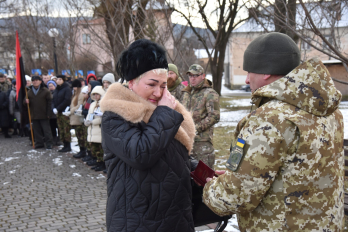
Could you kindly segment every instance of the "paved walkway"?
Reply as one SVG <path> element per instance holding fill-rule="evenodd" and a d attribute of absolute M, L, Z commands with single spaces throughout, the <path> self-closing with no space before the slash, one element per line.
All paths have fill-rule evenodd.
<path fill-rule="evenodd" d="M 57 152 L 58 148 L 56 146 L 51 150 L 42 149 L 34 150 L 29 144 L 28 136 L 24 138 L 14 137 L 11 139 L 6 139 L 0 133 L 0 231 L 8 232 L 11 231 L 21 231 L 25 232 L 34 231 L 60 231 L 91 231 L 95 232 L 102 231 L 106 231 L 105 219 L 106 191 L 106 176 L 101 172 L 96 172 L 91 169 L 80 161 L 72 157 L 73 153 L 61 153 Z M 196 227 L 196 231 L 210 230 L 208 226 Z"/>
<path fill-rule="evenodd" d="M 5 139 L 0 133 L 0 231 L 85 231 L 106 231 L 105 220 L 106 190 L 106 178 L 102 173 L 93 171 L 80 161 L 72 158 L 72 154 L 66 153 L 57 153 L 57 146 L 52 150 L 41 149 L 35 150 L 29 145 L 28 137 L 24 138 L 15 137 L 11 139 Z"/>

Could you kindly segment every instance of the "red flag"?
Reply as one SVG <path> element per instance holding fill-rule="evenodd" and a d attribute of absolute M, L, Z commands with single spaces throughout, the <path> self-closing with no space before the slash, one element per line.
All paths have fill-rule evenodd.
<path fill-rule="evenodd" d="M 16 30 L 16 97 L 17 95 L 16 100 L 18 104 L 20 112 L 22 112 L 23 101 L 25 97 L 26 93 L 25 94 L 26 82 L 24 70 L 24 67 L 20 49 L 19 39 L 18 37 L 18 33 Z"/>

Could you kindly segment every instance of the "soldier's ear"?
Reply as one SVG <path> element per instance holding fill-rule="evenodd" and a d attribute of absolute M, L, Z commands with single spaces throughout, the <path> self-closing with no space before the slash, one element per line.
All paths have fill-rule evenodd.
<path fill-rule="evenodd" d="M 273 75 L 269 74 L 264 74 L 263 79 L 263 80 L 267 80 Z"/>

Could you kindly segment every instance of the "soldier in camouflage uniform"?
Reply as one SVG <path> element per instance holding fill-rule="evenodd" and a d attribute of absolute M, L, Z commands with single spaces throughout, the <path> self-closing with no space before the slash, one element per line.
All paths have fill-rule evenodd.
<path fill-rule="evenodd" d="M 192 155 L 195 159 L 200 160 L 212 168 L 214 167 L 215 157 L 213 142 L 213 136 L 214 124 L 218 123 L 220 119 L 219 94 L 212 88 L 212 83 L 205 78 L 204 68 L 197 64 L 192 64 L 187 72 L 190 80 L 190 85 L 183 89 L 183 97 L 182 104 L 191 112 L 196 128 L 196 135 Z"/>
<path fill-rule="evenodd" d="M 71 138 L 70 129 L 71 129 L 69 117 L 63 114 L 70 105 L 71 101 L 72 93 L 70 86 L 66 81 L 66 76 L 64 75 L 58 75 L 57 78 L 57 87 L 53 94 L 53 107 L 54 107 L 53 111 L 57 116 L 57 122 L 59 130 L 59 135 L 61 140 L 64 144 L 63 148 L 58 151 L 60 152 L 67 152 L 71 151 Z"/>
<path fill-rule="evenodd" d="M 10 83 L 7 81 L 5 76 L 3 75 L 5 74 L 0 73 L 0 91 L 7 93 L 8 91 L 12 89 L 12 87 L 11 83 Z"/>
<path fill-rule="evenodd" d="M 296 67 L 300 62 L 300 51 L 290 37 L 279 33 L 270 33 L 261 36 L 254 40 L 248 47 L 244 55 L 244 70 L 248 71 L 246 83 L 251 85 L 253 102 L 257 108 L 239 122 L 234 135 L 231 155 L 226 164 L 229 170 L 218 177 L 211 180 L 204 186 L 203 202 L 218 215 L 229 215 L 237 212 L 239 226 L 241 231 L 343 231 L 344 221 L 344 184 L 343 117 L 338 108 L 341 98 L 341 93 L 336 89 L 328 71 L 318 58 L 313 58 Z M 279 67 L 289 72 L 285 77 Z"/>
<path fill-rule="evenodd" d="M 182 84 L 182 79 L 180 76 L 176 65 L 172 64 L 168 64 L 168 74 L 167 85 L 168 89 L 172 96 L 173 96 L 181 103 L 182 103 L 182 99 L 183 93 L 182 91 L 186 86 Z"/>

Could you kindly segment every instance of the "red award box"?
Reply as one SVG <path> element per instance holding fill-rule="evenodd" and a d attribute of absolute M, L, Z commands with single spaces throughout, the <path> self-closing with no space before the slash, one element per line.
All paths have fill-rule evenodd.
<path fill-rule="evenodd" d="M 190 174 L 193 179 L 202 186 L 204 186 L 206 183 L 206 178 L 210 178 L 214 177 L 215 173 L 216 172 L 209 167 L 203 162 L 200 160 L 195 170 Z"/>

